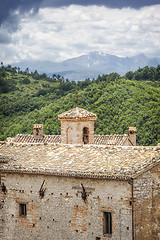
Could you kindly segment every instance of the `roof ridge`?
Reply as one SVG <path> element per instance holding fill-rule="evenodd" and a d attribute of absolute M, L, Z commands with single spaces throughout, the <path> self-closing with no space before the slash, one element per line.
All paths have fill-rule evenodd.
<path fill-rule="evenodd" d="M 97 115 L 93 113 L 88 111 L 88 110 L 82 108 L 76 107 L 77 108 L 73 108 L 65 112 L 58 115 L 58 119 L 60 120 L 61 119 L 74 119 L 89 118 L 93 118 L 95 121 L 97 117 Z"/>

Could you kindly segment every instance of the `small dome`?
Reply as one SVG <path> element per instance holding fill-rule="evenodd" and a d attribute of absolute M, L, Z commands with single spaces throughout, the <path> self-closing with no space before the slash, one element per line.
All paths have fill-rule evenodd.
<path fill-rule="evenodd" d="M 59 121 L 61 119 L 82 119 L 89 118 L 93 118 L 93 120 L 96 120 L 97 119 L 97 115 L 84 109 L 78 107 L 74 108 L 59 115 L 58 116 Z"/>

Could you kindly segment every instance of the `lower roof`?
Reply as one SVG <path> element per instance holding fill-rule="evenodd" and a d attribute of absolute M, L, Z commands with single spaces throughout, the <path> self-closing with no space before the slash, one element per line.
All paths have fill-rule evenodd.
<path fill-rule="evenodd" d="M 0 168 L 0 172 L 16 172 L 25 173 L 46 174 L 68 176 L 95 178 L 124 179 L 134 178 L 134 176 L 149 167 L 151 167 L 160 162 L 160 147 L 150 147 L 128 146 L 81 145 L 47 144 L 33 144 L 5 143 L 0 145 L 0 163 L 7 161 Z"/>
<path fill-rule="evenodd" d="M 26 134 L 18 134 L 13 138 L 8 138 L 8 142 L 23 143 L 61 143 L 61 135 L 43 135 L 42 137 Z M 125 142 L 128 141 L 129 141 L 130 145 L 133 145 L 131 141 L 130 140 L 128 135 L 124 134 L 125 135 L 94 135 L 94 144 L 99 145 L 125 145 Z"/>

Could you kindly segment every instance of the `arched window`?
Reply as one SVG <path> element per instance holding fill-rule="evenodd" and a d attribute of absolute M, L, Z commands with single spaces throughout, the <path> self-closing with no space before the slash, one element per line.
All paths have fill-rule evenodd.
<path fill-rule="evenodd" d="M 39 128 L 36 128 L 36 134 L 38 137 L 39 133 Z"/>
<path fill-rule="evenodd" d="M 69 136 L 70 128 L 68 127 L 66 131 L 66 139 L 67 137 L 66 142 L 68 145 L 69 141 Z"/>
<path fill-rule="evenodd" d="M 89 129 L 86 127 L 84 127 L 83 130 L 83 142 L 84 144 L 88 144 L 89 142 Z"/>

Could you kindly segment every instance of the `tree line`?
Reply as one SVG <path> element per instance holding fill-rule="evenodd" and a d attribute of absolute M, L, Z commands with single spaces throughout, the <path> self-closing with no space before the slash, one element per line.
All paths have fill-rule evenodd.
<path fill-rule="evenodd" d="M 44 126 L 44 134 L 60 134 L 60 123 L 57 118 L 58 114 L 68 110 L 76 106 L 76 96 L 77 90 L 79 95 L 79 106 L 97 114 L 98 118 L 95 123 L 95 134 L 128 134 L 128 130 L 129 126 L 137 126 L 137 141 L 138 145 L 156 145 L 160 140 L 160 78 L 160 65 L 155 68 L 151 67 L 140 68 L 134 72 L 129 71 L 123 77 L 117 73 L 105 74 L 94 79 L 87 79 L 77 82 L 66 79 L 59 75 L 53 74 L 52 78 L 44 74 L 40 74 L 36 71 L 30 74 L 29 69 L 22 71 L 18 68 L 9 65 L 5 67 L 1 63 L 0 72 L 0 140 L 4 140 L 8 137 L 14 137 L 17 133 L 32 134 L 32 128 L 34 123 L 42 123 Z"/>

